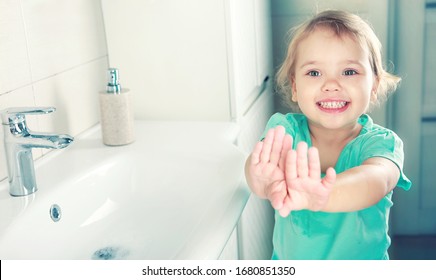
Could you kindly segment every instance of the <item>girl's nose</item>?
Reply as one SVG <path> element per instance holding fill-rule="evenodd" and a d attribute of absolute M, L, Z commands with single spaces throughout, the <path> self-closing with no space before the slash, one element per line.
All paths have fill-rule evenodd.
<path fill-rule="evenodd" d="M 330 78 L 326 80 L 325 81 L 322 87 L 322 91 L 327 92 L 332 92 L 339 91 L 341 87 L 340 84 L 337 79 L 331 78 Z"/>

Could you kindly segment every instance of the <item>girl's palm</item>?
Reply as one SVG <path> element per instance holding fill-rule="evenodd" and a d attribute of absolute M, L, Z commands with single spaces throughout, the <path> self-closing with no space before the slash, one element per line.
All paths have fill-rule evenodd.
<path fill-rule="evenodd" d="M 292 149 L 292 137 L 286 135 L 284 127 L 279 126 L 274 129 L 269 130 L 266 135 L 264 141 L 258 142 L 253 151 L 251 157 L 251 161 L 249 166 L 250 170 L 250 180 L 253 184 L 253 188 L 264 190 L 264 196 L 270 200 L 273 208 L 278 209 L 282 208 L 284 200 L 287 194 L 284 168 L 285 170 L 285 160 L 287 152 Z"/>
<path fill-rule="evenodd" d="M 306 209 L 314 211 L 319 211 L 325 207 L 328 202 L 336 177 L 336 171 L 332 168 L 327 169 L 325 178 L 321 178 L 321 174 L 320 161 L 318 151 L 315 147 L 308 148 L 306 143 L 302 142 L 297 145 L 297 150 L 290 150 L 286 156 L 285 173 L 285 177 L 288 195 L 286 199 L 283 208 L 278 211 L 283 216 L 287 216 L 293 210 L 297 210 Z"/>

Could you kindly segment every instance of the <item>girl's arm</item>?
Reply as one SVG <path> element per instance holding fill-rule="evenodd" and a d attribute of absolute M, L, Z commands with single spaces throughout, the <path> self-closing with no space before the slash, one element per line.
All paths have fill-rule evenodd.
<path fill-rule="evenodd" d="M 360 210 L 376 204 L 387 194 L 395 188 L 400 176 L 400 172 L 398 166 L 388 159 L 380 157 L 374 157 L 367 160 L 361 165 L 338 174 L 330 196 L 327 203 L 321 211 L 332 212 L 348 212 Z"/>

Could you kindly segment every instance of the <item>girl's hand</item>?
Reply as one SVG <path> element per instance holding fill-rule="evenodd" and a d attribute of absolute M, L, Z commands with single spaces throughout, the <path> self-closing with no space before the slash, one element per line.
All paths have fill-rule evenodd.
<path fill-rule="evenodd" d="M 286 135 L 284 127 L 279 126 L 268 131 L 263 141 L 257 143 L 247 164 L 247 180 L 252 190 L 259 196 L 270 200 L 273 208 L 280 209 L 283 207 L 283 203 L 287 195 L 287 189 L 285 179 L 285 160 L 287 152 L 292 149 L 292 138 L 290 135 Z"/>
<path fill-rule="evenodd" d="M 325 177 L 321 179 L 321 170 L 318 149 L 312 146 L 309 150 L 306 142 L 302 142 L 297 145 L 297 150 L 289 150 L 286 157 L 285 166 L 285 178 L 288 192 L 283 207 L 279 211 L 280 215 L 284 217 L 288 215 L 291 211 L 296 210 L 306 209 L 314 211 L 320 211 L 327 205 L 332 189 L 336 179 L 336 171 L 332 168 L 328 168 Z"/>

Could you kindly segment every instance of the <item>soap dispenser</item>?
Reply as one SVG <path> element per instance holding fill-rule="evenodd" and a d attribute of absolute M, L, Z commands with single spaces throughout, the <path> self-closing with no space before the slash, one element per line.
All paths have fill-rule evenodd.
<path fill-rule="evenodd" d="M 119 73 L 117 68 L 108 68 L 108 82 L 106 91 L 99 93 L 101 119 L 102 139 L 104 144 L 110 146 L 116 146 L 129 144 L 135 141 L 134 121 L 132 103 L 132 97 L 129 89 L 125 88 L 122 89 L 119 80 Z"/>

